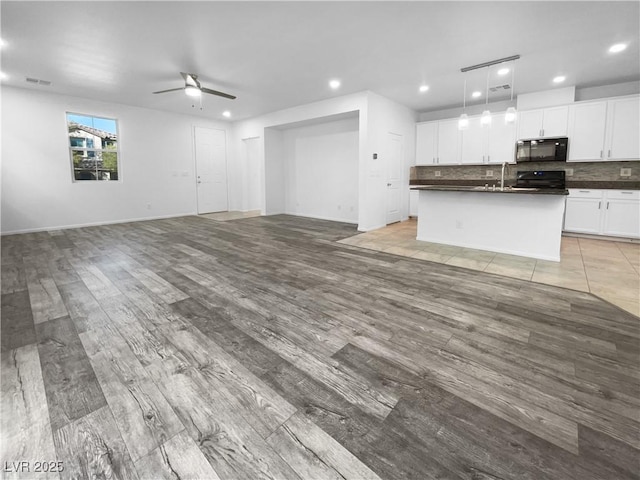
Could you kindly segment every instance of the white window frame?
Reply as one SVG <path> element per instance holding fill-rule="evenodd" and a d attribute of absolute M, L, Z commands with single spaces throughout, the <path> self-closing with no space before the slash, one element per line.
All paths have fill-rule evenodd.
<path fill-rule="evenodd" d="M 102 183 L 121 182 L 121 162 L 120 141 L 119 124 L 118 119 L 112 117 L 95 114 L 89 114 L 69 111 L 65 111 L 65 124 L 67 147 L 69 151 L 69 157 L 71 165 L 71 177 L 73 183 L 89 183 L 93 182 Z M 92 118 L 97 118 L 107 120 L 111 120 L 115 122 L 116 134 L 116 150 L 110 150 L 100 148 L 72 147 L 70 143 L 68 115 L 75 115 Z M 73 156 L 74 152 L 84 152 L 84 156 L 87 156 L 89 152 L 94 152 L 95 156 L 107 152 L 116 154 L 117 162 L 117 179 L 101 180 L 97 178 L 84 180 L 76 179 L 74 159 Z M 95 172 L 99 170 L 96 162 Z"/>

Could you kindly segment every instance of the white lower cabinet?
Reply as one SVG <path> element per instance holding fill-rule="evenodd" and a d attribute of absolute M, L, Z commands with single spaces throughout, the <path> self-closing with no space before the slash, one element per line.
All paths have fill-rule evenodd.
<path fill-rule="evenodd" d="M 564 230 L 570 232 L 584 233 L 600 235 L 640 238 L 640 190 L 609 190 L 587 189 L 570 189 L 570 194 L 567 200 L 565 216 Z"/>
<path fill-rule="evenodd" d="M 409 197 L 409 216 L 412 217 L 417 217 L 418 215 L 418 211 L 419 191 L 417 190 L 410 190 Z"/>

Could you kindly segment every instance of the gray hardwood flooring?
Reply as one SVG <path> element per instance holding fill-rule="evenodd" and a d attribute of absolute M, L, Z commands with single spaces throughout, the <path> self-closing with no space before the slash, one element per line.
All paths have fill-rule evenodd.
<path fill-rule="evenodd" d="M 639 479 L 640 462 L 640 319 L 590 294 L 352 247 L 335 241 L 357 233 L 352 225 L 287 216 L 272 216 L 220 222 L 199 216 L 2 237 L 2 312 L 1 461 L 4 478 L 241 479 L 604 479 Z M 61 462 L 61 471 L 36 472 L 37 462 Z"/>

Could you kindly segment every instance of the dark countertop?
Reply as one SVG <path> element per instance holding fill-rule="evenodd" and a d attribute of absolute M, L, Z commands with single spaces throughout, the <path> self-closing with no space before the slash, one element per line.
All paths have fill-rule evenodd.
<path fill-rule="evenodd" d="M 507 186 L 502 190 L 498 187 L 494 190 L 491 186 L 485 190 L 485 185 L 479 186 L 457 185 L 422 185 L 420 186 L 411 186 L 412 190 L 445 191 L 466 192 L 485 193 L 520 194 L 556 195 L 567 195 L 570 193 L 565 189 L 549 189 L 527 188 L 518 188 Z"/>
<path fill-rule="evenodd" d="M 640 190 L 640 181 L 580 181 L 566 180 L 566 188 L 605 189 Z M 469 186 L 483 186 L 488 183 L 490 187 L 494 184 L 499 185 L 501 179 L 460 180 L 438 180 L 434 179 L 420 180 L 410 180 L 410 186 L 429 185 Z M 509 184 L 512 180 L 504 182 Z"/>

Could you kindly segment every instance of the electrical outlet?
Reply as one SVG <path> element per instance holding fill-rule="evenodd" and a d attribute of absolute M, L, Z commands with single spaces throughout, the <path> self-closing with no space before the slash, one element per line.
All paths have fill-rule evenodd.
<path fill-rule="evenodd" d="M 570 177 L 573 176 L 574 172 L 575 171 L 571 168 L 567 168 L 569 169 L 565 169 L 566 176 Z"/>
<path fill-rule="evenodd" d="M 435 170 L 435 177 L 440 177 L 441 175 L 441 171 L 437 170 L 436 172 Z"/>
<path fill-rule="evenodd" d="M 486 177 L 493 177 L 493 171 L 491 170 L 486 170 Z"/>
<path fill-rule="evenodd" d="M 630 177 L 631 175 L 631 168 L 621 168 L 620 172 L 620 176 L 623 177 Z"/>

